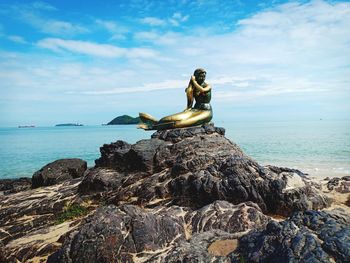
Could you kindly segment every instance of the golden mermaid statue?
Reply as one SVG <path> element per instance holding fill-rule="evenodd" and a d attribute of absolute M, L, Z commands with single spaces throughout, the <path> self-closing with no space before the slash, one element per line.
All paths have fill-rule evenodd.
<path fill-rule="evenodd" d="M 190 80 L 188 86 L 185 91 L 187 96 L 187 107 L 184 111 L 168 116 L 161 118 L 159 121 L 150 115 L 146 113 L 139 113 L 140 121 L 141 121 L 138 127 L 147 130 L 161 130 L 179 128 L 201 125 L 207 123 L 211 120 L 213 115 L 212 110 L 210 103 L 211 97 L 211 86 L 205 82 L 206 71 L 200 68 L 195 70 L 193 75 Z M 193 106 L 194 99 L 196 104 Z"/>

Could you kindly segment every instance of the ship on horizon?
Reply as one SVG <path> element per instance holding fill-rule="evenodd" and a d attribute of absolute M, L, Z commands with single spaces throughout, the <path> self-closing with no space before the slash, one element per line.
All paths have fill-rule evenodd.
<path fill-rule="evenodd" d="M 55 125 L 56 127 L 71 126 L 83 126 L 83 124 L 77 123 L 65 123 L 61 124 L 57 124 Z"/>

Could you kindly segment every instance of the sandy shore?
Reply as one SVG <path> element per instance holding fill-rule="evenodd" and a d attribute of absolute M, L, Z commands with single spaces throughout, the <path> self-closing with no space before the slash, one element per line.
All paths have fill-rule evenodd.
<path fill-rule="evenodd" d="M 323 163 L 312 163 L 308 162 L 308 163 L 285 162 L 262 162 L 263 165 L 272 165 L 280 167 L 286 167 L 299 170 L 306 174 L 310 177 L 316 180 L 324 179 L 328 177 L 331 178 L 338 177 L 340 178 L 346 176 L 350 176 L 350 160 L 348 165 L 343 164 Z"/>

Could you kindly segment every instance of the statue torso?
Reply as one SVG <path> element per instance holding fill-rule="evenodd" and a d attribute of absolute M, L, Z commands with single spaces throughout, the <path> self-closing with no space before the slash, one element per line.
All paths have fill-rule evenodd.
<path fill-rule="evenodd" d="M 195 92 L 194 97 L 196 102 L 194 108 L 196 109 L 207 110 L 211 110 L 210 102 L 211 98 L 211 90 L 207 91 L 209 92 L 201 93 L 199 93 Z M 204 89 L 207 85 L 205 82 L 201 85 Z"/>

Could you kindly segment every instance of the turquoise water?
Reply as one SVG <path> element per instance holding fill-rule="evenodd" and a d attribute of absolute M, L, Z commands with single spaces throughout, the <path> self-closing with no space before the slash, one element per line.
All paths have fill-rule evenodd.
<path fill-rule="evenodd" d="M 300 169 L 314 176 L 341 176 L 350 174 L 350 121 L 318 121 L 308 122 L 241 122 L 231 123 L 217 122 L 216 126 L 225 127 L 227 137 L 236 143 L 249 155 L 261 163 L 291 167 Z M 135 126 L 120 125 L 118 126 L 98 126 L 64 127 L 10 128 L 0 128 L 0 178 L 11 178 L 25 176 L 29 176 L 46 164 L 60 158 L 81 158 L 87 161 L 89 166 L 94 166 L 94 160 L 99 157 L 99 147 L 105 143 L 109 143 L 118 140 L 124 140 L 130 143 L 134 143 L 139 140 L 149 138 L 152 133 L 137 129 Z"/>

